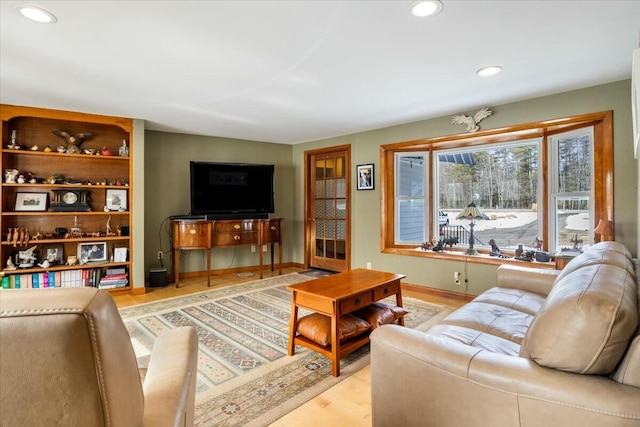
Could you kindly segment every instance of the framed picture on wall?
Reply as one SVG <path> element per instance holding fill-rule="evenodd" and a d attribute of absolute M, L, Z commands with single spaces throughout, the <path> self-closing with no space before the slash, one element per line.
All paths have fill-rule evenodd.
<path fill-rule="evenodd" d="M 363 164 L 356 167 L 357 173 L 356 180 L 357 178 L 357 190 L 374 190 L 374 164 Z"/>

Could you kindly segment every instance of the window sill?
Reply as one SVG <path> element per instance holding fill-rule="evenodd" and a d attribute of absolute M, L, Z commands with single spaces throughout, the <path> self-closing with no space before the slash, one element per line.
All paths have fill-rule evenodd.
<path fill-rule="evenodd" d="M 556 265 L 554 261 L 547 262 L 525 261 L 512 258 L 502 258 L 491 256 L 487 253 L 481 253 L 477 256 L 471 255 L 466 255 L 464 251 L 458 250 L 448 250 L 437 252 L 426 250 L 410 248 L 385 248 L 382 253 L 411 256 L 427 258 L 454 261 L 493 265 L 500 265 L 504 264 L 515 265 L 526 267 L 556 269 Z"/>

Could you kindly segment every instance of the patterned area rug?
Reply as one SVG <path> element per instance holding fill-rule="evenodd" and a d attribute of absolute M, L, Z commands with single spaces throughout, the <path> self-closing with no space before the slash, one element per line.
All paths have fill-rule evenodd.
<path fill-rule="evenodd" d="M 341 361 L 341 376 L 335 379 L 331 374 L 331 363 L 327 358 L 306 348 L 297 347 L 295 356 L 287 356 L 288 326 L 291 297 L 285 286 L 314 279 L 308 275 L 294 273 L 285 275 L 120 309 L 141 367 L 146 367 L 155 338 L 165 330 L 184 325 L 196 327 L 199 339 L 199 353 L 196 404 L 196 425 L 200 427 L 221 426 L 265 426 L 369 364 L 369 345 L 364 346 Z M 426 328 L 434 317 L 448 309 L 405 297 L 403 305 L 409 312 L 405 319 L 406 326 L 418 329 Z M 300 316 L 309 314 L 301 309 Z"/>

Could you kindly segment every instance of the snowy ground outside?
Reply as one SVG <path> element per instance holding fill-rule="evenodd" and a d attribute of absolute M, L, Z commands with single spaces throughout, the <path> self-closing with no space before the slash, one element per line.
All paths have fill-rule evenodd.
<path fill-rule="evenodd" d="M 530 224 L 537 220 L 537 213 L 529 211 L 492 211 L 488 210 L 483 212 L 490 218 L 495 218 L 495 219 L 475 221 L 474 231 L 483 231 L 487 230 L 516 228 Z M 569 230 L 586 231 L 589 229 L 589 218 L 587 213 L 578 213 L 576 214 L 567 216 L 566 221 L 565 228 Z M 449 215 L 449 225 L 454 226 L 459 225 L 468 228 L 469 220 L 465 219 L 455 219 L 460 212 L 458 211 L 443 211 Z"/>

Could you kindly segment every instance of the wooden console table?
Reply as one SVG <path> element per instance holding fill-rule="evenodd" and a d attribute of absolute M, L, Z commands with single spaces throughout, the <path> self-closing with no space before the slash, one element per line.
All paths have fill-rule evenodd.
<path fill-rule="evenodd" d="M 194 219 L 172 219 L 173 247 L 173 270 L 175 285 L 179 288 L 179 250 L 184 249 L 202 249 L 207 251 L 207 285 L 210 286 L 211 255 L 211 249 L 229 247 L 253 245 L 258 246 L 260 270 L 260 279 L 263 279 L 263 269 L 264 255 L 262 249 L 263 245 L 269 244 L 271 252 L 271 271 L 274 271 L 274 244 L 278 243 L 279 267 L 279 274 L 282 274 L 282 221 L 279 217 L 272 219 L 230 219 L 216 220 Z"/>
<path fill-rule="evenodd" d="M 405 278 L 405 275 L 362 269 L 356 269 L 293 285 L 287 286 L 292 292 L 292 310 L 290 320 L 288 350 L 290 356 L 294 354 L 296 345 L 304 346 L 320 353 L 332 360 L 332 373 L 336 378 L 340 373 L 340 359 L 369 342 L 369 333 L 342 343 L 338 337 L 338 320 L 342 315 L 350 313 L 392 295 L 396 295 L 396 305 L 402 307 L 401 279 Z M 327 347 L 320 345 L 309 339 L 297 334 L 298 322 L 298 312 L 299 306 L 331 317 L 331 343 Z M 404 317 L 397 320 L 404 326 Z"/>

